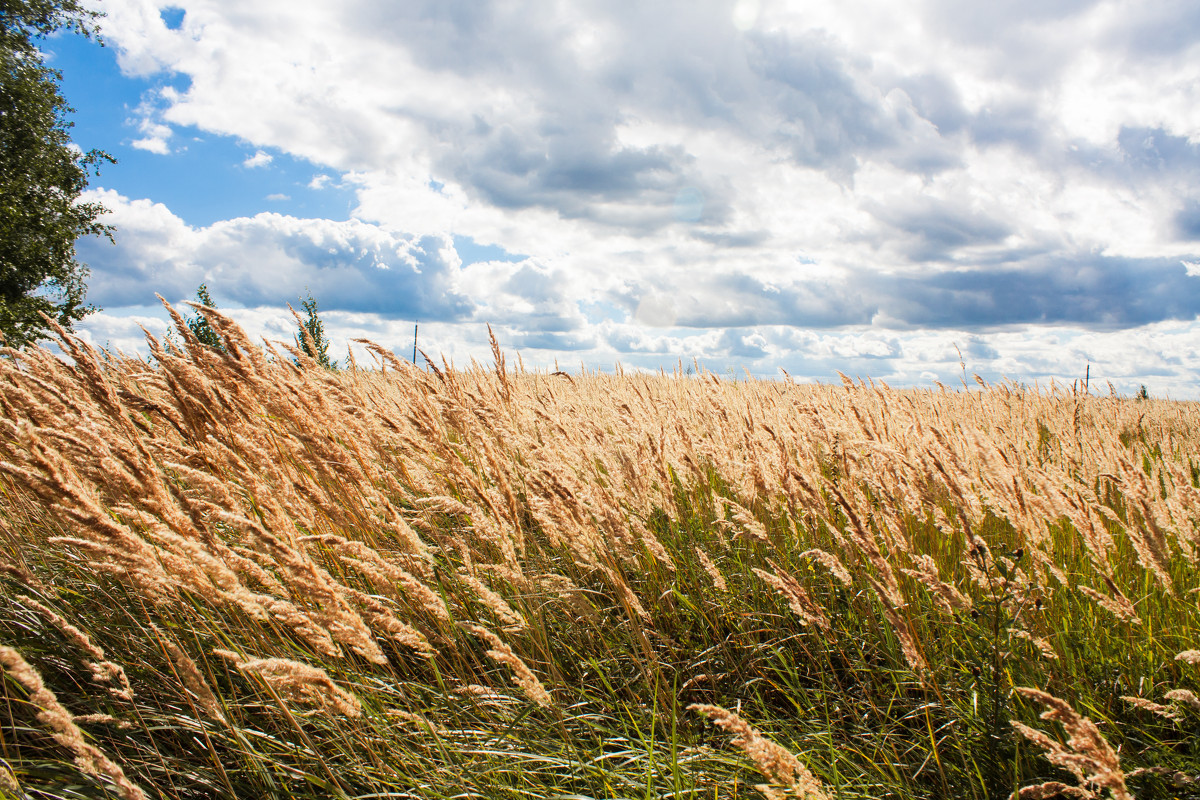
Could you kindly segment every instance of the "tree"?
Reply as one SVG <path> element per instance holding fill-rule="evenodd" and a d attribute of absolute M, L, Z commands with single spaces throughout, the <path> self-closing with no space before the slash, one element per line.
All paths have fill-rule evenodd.
<path fill-rule="evenodd" d="M 303 300 L 301 304 L 306 314 L 305 318 L 301 321 L 298 315 L 299 325 L 297 336 L 298 344 L 303 353 L 314 359 L 322 366 L 328 369 L 336 369 L 338 365 L 336 361 L 331 360 L 328 355 L 329 339 L 324 335 L 323 324 L 318 315 L 318 304 L 309 291 L 307 298 Z"/>
<path fill-rule="evenodd" d="M 99 12 L 86 9 L 76 0 L 0 0 L 0 331 L 7 345 L 19 347 L 47 336 L 47 324 L 41 315 L 45 313 L 67 329 L 97 308 L 85 303 L 87 268 L 75 260 L 75 241 L 82 236 L 99 235 L 112 239 L 112 227 L 97 221 L 107 211 L 101 204 L 78 202 L 88 183 L 89 171 L 116 160 L 98 149 L 84 153 L 70 140 L 68 114 L 72 111 L 59 90 L 62 73 L 46 66 L 36 43 L 60 29 L 97 39 Z"/>
<path fill-rule="evenodd" d="M 225 347 L 221 338 L 210 325 L 206 317 L 197 311 L 196 316 L 187 319 L 187 326 L 200 343 L 212 348 L 225 352 Z M 215 309 L 216 305 L 208 292 L 206 284 L 201 283 L 197 291 L 197 301 L 206 307 Z"/>

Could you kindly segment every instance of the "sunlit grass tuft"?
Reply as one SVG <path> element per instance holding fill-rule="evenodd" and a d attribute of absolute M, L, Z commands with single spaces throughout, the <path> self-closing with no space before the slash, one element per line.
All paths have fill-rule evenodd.
<path fill-rule="evenodd" d="M 1199 796 L 1200 672 L 1198 406 L 998 385 L 971 391 L 904 391 L 852 382 L 831 386 L 664 375 L 546 374 L 508 371 L 498 344 L 493 368 L 418 370 L 376 347 L 377 369 L 331 372 L 300 356 L 260 349 L 218 312 L 204 311 L 224 350 L 199 343 L 181 318 L 179 348 L 151 341 L 152 362 L 119 358 L 64 337 L 65 362 L 39 349 L 0 356 L 0 624 L 6 705 L 0 727 L 0 790 L 14 796 L 237 797 L 930 798 Z"/>

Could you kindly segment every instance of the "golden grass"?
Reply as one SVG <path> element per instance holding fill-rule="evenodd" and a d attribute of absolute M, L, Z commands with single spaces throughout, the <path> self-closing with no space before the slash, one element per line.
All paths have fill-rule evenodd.
<path fill-rule="evenodd" d="M 60 760 L 90 754 L 80 768 L 125 797 L 139 791 L 117 764 L 72 733 L 72 713 L 93 720 L 106 750 L 162 796 L 403 792 L 439 798 L 471 786 L 489 796 L 593 790 L 620 780 L 683 796 L 739 796 L 738 768 L 688 706 L 729 729 L 770 780 L 768 796 L 994 796 L 1027 787 L 1022 796 L 1125 794 L 1124 774 L 1150 782 L 1194 767 L 1176 744 L 1195 729 L 1196 596 L 1200 409 L 1193 403 L 1130 400 L 1007 383 L 968 391 L 902 390 L 846 379 L 838 386 L 648 374 L 550 374 L 509 371 L 497 344 L 492 367 L 417 369 L 376 346 L 377 369 L 334 372 L 252 344 L 230 320 L 205 310 L 228 353 L 204 348 L 181 323 L 182 350 L 151 342 L 151 361 L 117 357 L 64 335 L 65 361 L 40 349 L 0 357 L 0 564 L 10 709 L 1 781 L 67 786 Z M 1123 772 L 1115 751 L 1073 704 L 1081 701 L 1123 741 L 1122 725 L 1155 725 L 1149 744 L 1121 751 L 1142 772 Z M 1049 705 L 1071 738 L 1066 745 L 1026 724 L 1036 709 L 1021 697 Z M 36 705 L 61 753 L 22 721 L 21 703 Z M 38 664 L 74 711 L 56 710 L 25 657 Z M 1048 752 L 1049 762 L 1019 748 L 1009 720 Z M 789 749 L 741 721 L 748 711 L 785 737 Z M 105 690 L 105 700 L 78 681 L 74 664 Z M 1053 764 L 1072 766 L 1074 785 L 1057 782 Z M 401 736 L 393 720 L 421 721 Z M 48 645 L 47 623 L 68 646 Z M 605 757 L 619 740 L 632 755 Z M 105 729 L 104 715 L 132 727 Z"/>

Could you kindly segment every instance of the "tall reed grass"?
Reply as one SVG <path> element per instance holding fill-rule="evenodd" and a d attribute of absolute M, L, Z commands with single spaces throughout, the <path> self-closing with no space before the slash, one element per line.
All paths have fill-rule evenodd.
<path fill-rule="evenodd" d="M 837 386 L 657 374 L 550 374 L 510 370 L 498 345 L 492 366 L 415 368 L 372 344 L 374 367 L 331 372 L 298 353 L 257 346 L 219 312 L 203 311 L 224 350 L 201 345 L 178 315 L 179 348 L 150 339 L 149 361 L 98 351 L 64 333 L 61 359 L 44 350 L 6 351 L 0 359 L 0 650 L 5 702 L 0 728 L 0 791 L 15 797 L 933 798 L 1200 796 L 1199 608 L 1200 414 L 1197 405 L 1006 385 L 903 391 L 847 379 Z"/>

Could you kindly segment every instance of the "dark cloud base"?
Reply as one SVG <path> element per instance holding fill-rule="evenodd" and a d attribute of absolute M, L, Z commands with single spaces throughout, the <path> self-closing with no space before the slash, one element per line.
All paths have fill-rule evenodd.
<path fill-rule="evenodd" d="M 1100 330 L 1129 328 L 1170 320 L 1192 320 L 1200 316 L 1200 277 L 1190 276 L 1179 259 L 1081 255 L 1070 258 L 1043 256 L 1028 259 L 1019 266 L 996 268 L 990 266 L 944 270 L 929 274 L 888 274 L 871 271 L 851 272 L 844 280 L 797 281 L 782 288 L 745 275 L 727 275 L 699 283 L 688 293 L 674 292 L 666 285 L 654 287 L 653 294 L 671 296 L 677 310 L 672 325 L 685 328 L 739 327 L 757 325 L 788 325 L 816 329 L 866 325 L 887 329 L 945 328 L 990 329 L 1032 324 L 1068 324 Z M 632 315 L 644 293 L 629 288 L 608 298 Z"/>

